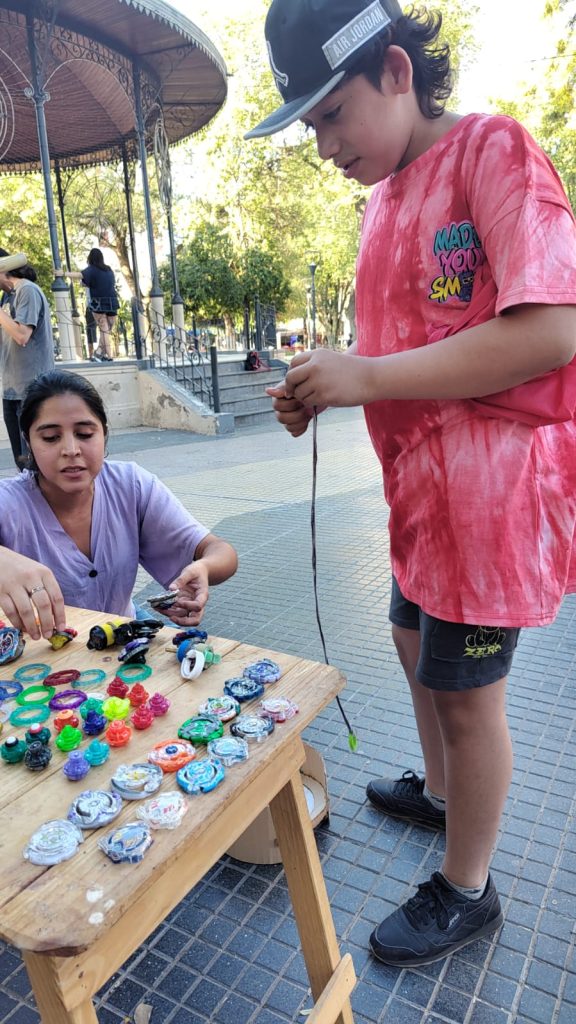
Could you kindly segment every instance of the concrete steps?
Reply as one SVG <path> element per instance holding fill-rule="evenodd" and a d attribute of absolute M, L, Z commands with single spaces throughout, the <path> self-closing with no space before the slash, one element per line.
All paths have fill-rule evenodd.
<path fill-rule="evenodd" d="M 269 369 L 258 371 L 246 371 L 244 367 L 245 354 L 239 353 L 237 357 L 218 357 L 218 374 L 221 411 L 233 415 L 235 426 L 239 427 L 274 420 L 271 400 L 265 393 L 265 388 L 275 384 L 285 376 L 287 365 L 278 361 L 280 365 L 273 365 Z M 198 369 L 183 365 L 177 365 L 169 374 L 177 383 L 183 383 L 185 378 L 198 373 Z M 210 362 L 202 363 L 204 375 L 207 381 L 211 383 L 211 373 Z"/>

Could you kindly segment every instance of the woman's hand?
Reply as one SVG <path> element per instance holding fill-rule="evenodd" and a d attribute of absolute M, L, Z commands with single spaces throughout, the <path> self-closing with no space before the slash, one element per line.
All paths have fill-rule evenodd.
<path fill-rule="evenodd" d="M 212 534 L 208 534 L 196 548 L 195 560 L 183 568 L 179 575 L 170 585 L 170 590 L 180 590 L 179 595 L 174 604 L 164 614 L 180 626 L 193 626 L 198 624 L 202 619 L 209 594 L 209 587 L 223 582 L 235 573 L 237 566 L 237 556 L 233 546 Z"/>
<path fill-rule="evenodd" d="M 208 566 L 201 559 L 193 562 L 186 566 L 172 583 L 169 589 L 174 590 L 179 590 L 179 595 L 174 604 L 165 611 L 166 616 L 180 626 L 191 626 L 196 625 L 201 621 L 209 595 L 209 573 Z"/>
<path fill-rule="evenodd" d="M 64 600 L 59 586 L 52 572 L 44 565 L 6 548 L 0 548 L 0 609 L 14 627 L 29 634 L 33 640 L 38 640 L 43 636 L 48 640 L 56 629 L 64 629 L 66 625 Z"/>

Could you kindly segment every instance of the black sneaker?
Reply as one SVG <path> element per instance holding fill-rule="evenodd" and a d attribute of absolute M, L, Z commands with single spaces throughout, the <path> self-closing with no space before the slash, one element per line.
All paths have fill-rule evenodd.
<path fill-rule="evenodd" d="M 446 825 L 445 812 L 436 808 L 423 794 L 425 780 L 410 770 L 404 772 L 401 779 L 396 780 L 386 779 L 373 780 L 368 783 L 366 792 L 369 800 L 379 809 L 390 815 L 408 820 L 437 829 L 445 829 Z"/>
<path fill-rule="evenodd" d="M 448 885 L 440 873 L 435 872 L 429 881 L 419 885 L 417 893 L 376 928 L 370 938 L 370 945 L 373 955 L 385 964 L 401 967 L 408 967 L 429 964 L 444 958 L 464 946 L 497 930 L 503 922 L 500 902 L 490 875 L 483 896 L 477 900 L 468 899 Z"/>

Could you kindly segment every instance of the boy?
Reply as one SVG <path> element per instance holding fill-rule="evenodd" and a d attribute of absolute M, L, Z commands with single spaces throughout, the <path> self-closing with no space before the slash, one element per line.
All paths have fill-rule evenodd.
<path fill-rule="evenodd" d="M 375 186 L 365 214 L 357 271 L 357 342 L 344 354 L 319 349 L 296 356 L 282 386 L 270 390 L 278 418 L 295 437 L 305 432 L 314 407 L 363 405 L 372 442 L 382 463 L 394 577 L 390 614 L 395 643 L 410 686 L 425 765 L 424 778 L 407 771 L 400 780 L 373 780 L 367 797 L 384 812 L 446 830 L 446 853 L 441 870 L 373 931 L 370 942 L 374 956 L 391 965 L 410 966 L 433 962 L 500 927 L 503 913 L 488 869 L 511 776 L 512 750 L 505 714 L 505 687 L 520 627 L 550 624 L 565 593 L 576 591 L 576 556 L 572 548 L 576 521 L 576 226 L 566 197 L 551 164 L 519 124 L 506 117 L 459 116 L 444 109 L 451 82 L 448 50 L 437 43 L 440 18 L 423 11 L 404 16 L 396 0 L 274 0 L 265 25 L 272 69 L 285 103 L 249 135 L 269 135 L 299 118 L 316 133 L 318 154 L 364 185 Z"/>

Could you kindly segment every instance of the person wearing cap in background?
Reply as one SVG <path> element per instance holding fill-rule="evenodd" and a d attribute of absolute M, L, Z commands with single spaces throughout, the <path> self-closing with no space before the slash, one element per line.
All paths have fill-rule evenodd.
<path fill-rule="evenodd" d="M 21 435 L 19 419 L 22 399 L 27 385 L 37 376 L 54 368 L 54 345 L 48 301 L 36 282 L 37 273 L 22 254 L 9 255 L 4 249 L 0 249 L 0 287 L 8 297 L 8 303 L 0 305 L 0 328 L 2 332 L 2 362 L 3 416 L 17 469 L 21 470 L 26 449 Z"/>
<path fill-rule="evenodd" d="M 518 123 L 506 116 L 460 115 L 445 110 L 451 80 L 448 48 L 437 43 L 441 16 L 416 8 L 404 15 L 396 0 L 273 0 L 265 30 L 272 70 L 284 104 L 247 135 L 261 138 L 300 119 L 315 132 L 319 157 L 333 162 L 347 178 L 374 187 L 365 214 L 357 268 L 357 341 L 344 353 L 320 349 L 296 355 L 282 385 L 269 389 L 279 421 L 296 437 L 304 433 L 316 408 L 363 405 L 372 442 L 382 465 L 389 520 L 393 585 L 390 612 L 394 641 L 410 686 L 424 762 L 424 777 L 407 770 L 401 779 L 375 779 L 366 790 L 372 803 L 386 813 L 446 831 L 446 851 L 441 868 L 371 933 L 371 950 L 382 962 L 403 967 L 430 963 L 499 928 L 504 918 L 489 867 L 511 778 L 512 752 L 505 711 L 505 690 L 520 627 L 552 623 L 565 593 L 576 592 L 576 362 L 576 225 L 566 196 L 552 164 Z"/>

